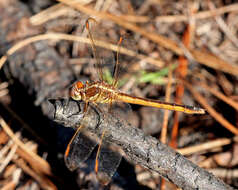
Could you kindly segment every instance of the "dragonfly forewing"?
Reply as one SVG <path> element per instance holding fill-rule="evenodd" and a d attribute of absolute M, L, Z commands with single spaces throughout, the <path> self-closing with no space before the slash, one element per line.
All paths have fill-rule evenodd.
<path fill-rule="evenodd" d="M 100 47 L 101 46 L 108 46 L 108 36 L 104 35 L 108 32 L 106 32 L 106 28 L 104 27 L 94 19 L 93 18 L 89 18 L 86 22 L 86 27 L 88 31 L 88 38 L 90 39 L 91 43 L 91 49 L 89 46 L 88 50 L 88 52 L 92 52 L 93 57 L 94 61 L 94 67 L 95 67 L 98 74 L 99 80 L 100 81 L 104 81 L 106 76 L 104 74 L 105 70 L 109 70 L 109 71 L 113 70 L 115 61 L 115 57 L 112 51 L 106 48 Z"/>
<path fill-rule="evenodd" d="M 98 104 L 98 105 L 105 114 L 106 119 L 108 114 L 109 114 L 118 119 L 123 120 L 127 120 L 128 122 L 128 119 L 133 113 L 130 105 L 127 103 L 119 101 L 116 101 L 111 104 Z"/>
<path fill-rule="evenodd" d="M 97 136 L 93 133 L 91 132 L 86 130 L 85 127 L 81 127 L 81 129 L 76 133 L 68 146 L 67 151 L 65 154 L 65 161 L 66 165 L 71 171 L 77 169 L 82 162 L 86 161 L 98 143 L 97 140 L 96 142 Z"/>
<path fill-rule="evenodd" d="M 121 161 L 122 156 L 121 155 L 118 151 L 118 147 L 115 146 L 110 143 L 105 142 L 105 138 L 104 140 L 101 149 L 99 153 L 98 162 L 98 166 L 97 177 L 101 184 L 107 185 L 110 181 L 112 177 L 116 171 Z"/>

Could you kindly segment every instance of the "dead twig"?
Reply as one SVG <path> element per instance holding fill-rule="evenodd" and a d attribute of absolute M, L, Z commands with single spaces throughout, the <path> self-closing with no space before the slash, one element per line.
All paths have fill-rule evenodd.
<path fill-rule="evenodd" d="M 2 172 L 8 164 L 12 159 L 15 154 L 15 153 L 17 149 L 17 145 L 15 145 L 17 144 L 13 145 L 9 153 L 6 157 L 3 162 L 0 166 L 0 173 L 2 173 Z"/>
<path fill-rule="evenodd" d="M 167 142 L 167 130 L 168 126 L 169 112 L 168 110 L 165 110 L 164 115 L 163 121 L 161 134 L 161 138 L 160 138 L 162 143 L 166 144 Z M 172 76 L 172 72 L 171 65 L 169 65 L 168 83 L 167 86 L 166 90 L 165 101 L 168 102 L 170 101 L 171 91 Z"/>
<path fill-rule="evenodd" d="M 215 168 L 213 169 L 209 169 L 210 172 L 217 176 L 221 178 L 230 179 L 237 179 L 238 177 L 238 169 L 229 169 L 219 168 Z"/>
<path fill-rule="evenodd" d="M 52 182 L 45 177 L 38 173 L 37 173 L 33 170 L 25 163 L 23 159 L 14 159 L 13 161 L 25 172 L 33 178 L 38 182 L 42 189 L 47 190 L 56 190 L 57 188 Z"/>
<path fill-rule="evenodd" d="M 205 84 L 205 83 L 199 82 L 201 83 L 197 83 L 201 86 L 206 90 L 210 92 L 210 93 L 226 103 L 238 111 L 238 103 L 232 99 L 227 96 L 224 95 L 224 94 L 217 90 L 213 87 L 211 87 Z"/>
<path fill-rule="evenodd" d="M 72 14 L 66 6 L 61 3 L 59 3 L 55 5 L 33 16 L 32 16 L 30 20 L 32 24 L 37 25 L 43 24 L 44 23 L 50 20 L 66 14 Z M 206 19 L 215 16 L 222 15 L 229 12 L 234 12 L 238 10 L 238 4 L 236 3 L 229 5 L 220 7 L 213 10 L 203 11 L 198 12 L 193 15 L 196 20 L 202 19 Z M 190 18 L 186 15 L 168 15 L 164 16 L 158 16 L 153 20 L 156 22 L 168 22 L 166 23 L 175 22 L 188 22 Z M 137 16 L 131 15 L 122 15 L 118 17 L 120 17 L 125 20 L 127 20 L 130 22 L 142 23 L 147 22 L 152 20 L 147 16 L 143 16 L 135 15 Z M 84 4 L 84 0 L 80 3 Z M 47 13 L 51 13 L 50 15 Z"/>
<path fill-rule="evenodd" d="M 199 19 L 206 19 L 210 17 L 221 15 L 230 12 L 234 12 L 238 10 L 238 3 L 236 3 L 229 5 L 220 7 L 213 10 L 203 11 L 198 12 L 193 15 L 194 19 L 198 20 Z M 155 18 L 156 22 L 188 22 L 190 18 L 186 15 L 167 15 L 165 16 L 159 16 Z"/>
<path fill-rule="evenodd" d="M 238 142 L 238 136 L 235 137 L 230 139 L 228 138 L 223 138 L 207 142 L 197 145 L 189 147 L 181 148 L 182 149 L 177 149 L 177 151 L 184 155 L 188 155 L 199 152 L 206 151 L 219 147 L 227 145 L 232 143 L 233 142 Z"/>
<path fill-rule="evenodd" d="M 3 187 L 2 186 L 1 190 L 10 190 L 15 189 L 20 179 L 22 171 L 19 167 L 18 169 L 15 170 L 13 174 L 13 178 L 12 181 L 11 181 Z"/>
<path fill-rule="evenodd" d="M 61 3 L 59 3 L 55 5 L 48 8 L 35 15 L 33 15 L 30 19 L 31 24 L 36 25 L 40 25 L 45 23 L 53 19 L 55 19 L 61 16 L 67 15 L 68 16 L 72 15 L 73 17 L 75 14 L 75 12 L 72 12 L 72 9 L 65 5 Z M 144 23 L 150 21 L 150 18 L 146 16 L 132 15 L 120 15 L 121 18 L 130 22 L 139 23 Z M 81 1 L 83 2 L 81 3 L 86 5 L 86 2 Z M 88 2 L 87 3 L 88 5 Z"/>
<path fill-rule="evenodd" d="M 221 29 L 227 36 L 236 47 L 238 47 L 238 40 L 235 36 L 230 30 L 227 25 L 220 16 L 216 16 L 214 17 L 218 25 Z M 211 10 L 214 11 L 215 9 L 215 5 L 211 2 L 213 1 L 208 1 L 208 5 Z"/>
<path fill-rule="evenodd" d="M 177 146 L 177 140 L 179 128 L 179 112 L 175 112 L 174 117 L 173 130 L 172 128 L 171 140 L 170 145 L 174 148 L 178 147 Z M 179 65 L 177 69 L 176 69 L 179 76 L 180 77 L 184 79 L 185 79 L 188 71 L 188 61 L 184 56 L 180 56 L 179 59 Z M 191 37 L 194 29 L 193 25 L 188 25 L 185 31 L 184 32 L 182 41 L 185 47 L 188 48 L 189 48 L 191 41 Z M 183 103 L 182 102 L 182 98 L 184 94 L 184 86 L 182 83 L 178 83 L 176 86 L 176 93 L 175 102 L 179 104 Z"/>
<path fill-rule="evenodd" d="M 215 190 L 224 189 L 233 189 L 220 180 L 203 169 L 192 163 L 180 154 L 169 147 L 161 143 L 151 136 L 146 136 L 140 129 L 132 127 L 126 122 L 114 117 L 108 115 L 108 119 L 104 120 L 101 112 L 90 106 L 90 107 L 86 115 L 84 116 L 83 123 L 87 125 L 87 129 L 100 136 L 103 130 L 106 129 L 109 142 L 114 143 L 120 146 L 126 154 L 126 157 L 135 164 L 139 164 L 146 168 L 150 169 L 157 172 L 165 178 L 183 189 L 217 189 Z M 55 111 L 54 110 L 55 121 L 67 127 L 72 127 L 76 129 L 80 123 L 82 118 L 84 102 L 77 102 L 65 99 L 63 100 L 51 100 L 51 103 L 54 105 Z"/>
<path fill-rule="evenodd" d="M 209 105 L 205 98 L 198 92 L 187 82 L 183 81 L 183 82 L 185 85 L 189 90 L 192 94 L 195 99 L 204 107 L 209 114 L 223 126 L 231 132 L 236 135 L 238 135 L 238 129 L 228 121 L 220 114 L 213 108 Z"/>
<path fill-rule="evenodd" d="M 63 40 L 79 42 L 90 44 L 90 39 L 88 38 L 83 37 L 79 36 L 65 34 L 59 33 L 47 33 L 49 34 L 44 34 L 31 37 L 28 38 L 19 42 L 14 45 L 7 51 L 6 55 L 2 56 L 0 60 L 0 70 L 4 64 L 9 56 L 13 54 L 20 49 L 32 43 L 43 40 L 50 40 L 48 39 L 55 40 Z M 131 50 L 121 47 L 120 49 L 120 53 L 136 57 L 140 59 L 156 65 L 159 67 L 163 66 L 164 64 L 162 61 L 154 59 L 148 56 L 142 55 L 144 54 L 139 54 Z M 116 52 L 118 47 L 116 45 L 109 43 L 103 41 L 95 40 L 95 45 L 98 46 L 102 47 L 106 49 L 109 49 Z"/>
<path fill-rule="evenodd" d="M 0 118 L 0 124 L 5 132 L 9 135 L 14 142 L 19 148 L 17 148 L 17 153 L 26 160 L 27 160 L 30 165 L 37 171 L 41 172 L 44 174 L 51 175 L 51 170 L 49 164 L 44 160 L 36 154 L 28 149 L 14 134 L 12 130 L 10 128 L 2 118 Z"/>

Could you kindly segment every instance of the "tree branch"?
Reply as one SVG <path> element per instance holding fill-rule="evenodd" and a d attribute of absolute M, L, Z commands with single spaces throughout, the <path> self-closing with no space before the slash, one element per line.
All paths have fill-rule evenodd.
<path fill-rule="evenodd" d="M 139 164 L 144 167 L 159 173 L 163 177 L 172 182 L 182 189 L 214 189 L 218 190 L 233 189 L 210 173 L 194 164 L 177 152 L 150 136 L 146 136 L 140 129 L 130 126 L 127 122 L 108 114 L 109 115 L 105 118 L 101 112 L 94 107 L 90 107 L 83 120 L 83 125 L 87 125 L 88 130 L 92 131 L 99 136 L 102 132 L 102 129 L 106 129 L 107 133 L 106 133 L 108 141 L 121 147 L 126 154 L 126 157 L 135 164 Z M 67 127 L 73 127 L 75 130 L 82 122 L 83 109 L 84 103 L 66 99 L 59 100 L 49 100 L 54 106 L 54 117 L 55 121 Z"/>

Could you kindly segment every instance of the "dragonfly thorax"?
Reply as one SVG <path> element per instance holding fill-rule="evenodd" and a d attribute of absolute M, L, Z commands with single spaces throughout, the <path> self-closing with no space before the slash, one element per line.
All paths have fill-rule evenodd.
<path fill-rule="evenodd" d="M 92 83 L 86 82 L 85 86 L 82 82 L 78 81 L 79 82 L 74 83 L 70 91 L 70 97 L 75 100 L 79 101 L 81 100 L 86 102 L 103 103 L 111 103 L 116 100 L 115 99 L 115 98 L 118 93 L 118 92 L 112 85 L 105 83 L 101 81 L 93 82 Z"/>

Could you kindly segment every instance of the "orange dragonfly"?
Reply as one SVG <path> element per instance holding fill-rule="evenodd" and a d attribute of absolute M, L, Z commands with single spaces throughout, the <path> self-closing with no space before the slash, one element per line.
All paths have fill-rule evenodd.
<path fill-rule="evenodd" d="M 89 102 L 97 107 L 98 107 L 98 104 L 107 104 L 110 110 L 113 103 L 118 102 L 122 102 L 147 106 L 170 110 L 183 112 L 189 114 L 204 114 L 205 110 L 197 107 L 165 102 L 137 97 L 132 96 L 122 92 L 117 89 L 118 79 L 118 74 L 119 60 L 118 60 L 122 38 L 119 40 L 113 79 L 112 85 L 107 83 L 103 80 L 102 64 L 99 60 L 99 57 L 97 53 L 95 43 L 89 27 L 89 21 L 97 22 L 94 19 L 90 18 L 86 22 L 86 27 L 88 31 L 88 35 L 91 41 L 91 44 L 94 56 L 97 61 L 97 70 L 100 80 L 95 82 L 89 82 L 87 81 L 84 85 L 80 80 L 74 83 L 70 91 L 71 98 L 77 101 L 85 101 L 84 114 L 86 114 L 88 108 Z M 98 138 L 93 133 L 86 130 L 84 126 L 80 126 L 77 130 L 67 147 L 65 154 L 65 160 L 68 167 L 72 169 L 76 168 L 79 164 L 87 159 L 90 155 L 95 147 L 99 143 L 99 145 L 96 156 L 95 165 L 95 172 L 100 182 L 104 184 L 108 184 L 111 178 L 115 172 L 121 160 L 121 155 L 112 149 L 109 148 L 110 146 L 104 138 L 106 131 L 103 131 L 99 142 L 94 139 Z M 77 159 L 72 159 L 72 157 L 77 157 Z M 73 161 L 74 163 L 69 163 Z"/>

